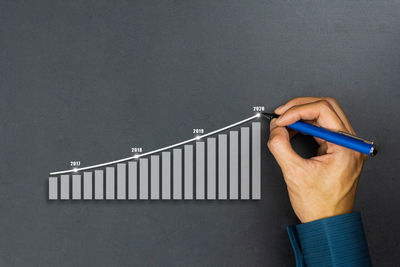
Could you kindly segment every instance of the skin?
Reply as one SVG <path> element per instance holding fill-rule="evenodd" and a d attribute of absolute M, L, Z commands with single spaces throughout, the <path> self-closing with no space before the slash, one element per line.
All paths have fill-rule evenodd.
<path fill-rule="evenodd" d="M 281 117 L 271 120 L 268 146 L 281 168 L 287 187 L 290 200 L 295 213 L 302 223 L 348 213 L 353 211 L 355 197 L 358 181 L 366 156 L 358 152 L 315 138 L 316 142 L 319 144 L 318 155 L 309 159 L 304 159 L 295 152 L 290 144 L 290 140 L 296 133 L 285 127 L 299 120 L 303 120 L 331 130 L 338 130 L 353 134 L 355 133 L 351 125 L 337 101 L 332 98 L 300 97 L 291 100 L 274 111 Z"/>

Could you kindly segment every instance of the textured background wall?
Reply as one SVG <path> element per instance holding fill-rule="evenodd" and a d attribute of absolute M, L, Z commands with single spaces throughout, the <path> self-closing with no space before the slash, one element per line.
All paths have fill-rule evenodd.
<path fill-rule="evenodd" d="M 263 200 L 258 202 L 198 202 L 194 201 L 146 202 L 50 202 L 46 200 L 48 171 L 67 169 L 70 160 L 81 160 L 84 166 L 129 156 L 131 147 L 139 145 L 148 150 L 192 137 L 191 128 L 215 129 L 250 116 L 254 105 L 265 105 L 269 110 L 293 97 L 306 95 L 331 96 L 338 98 L 359 136 L 376 139 L 382 145 L 380 154 L 366 163 L 359 186 L 356 208 L 362 212 L 373 263 L 377 266 L 399 266 L 400 212 L 399 145 L 400 61 L 400 2 L 392 0 L 340 1 L 54 1 L 2 1 L 0 6 L 0 266 L 294 266 L 293 254 L 285 231 L 285 225 L 298 223 L 291 209 L 279 168 L 264 145 L 263 152 Z M 298 149 L 306 153 L 312 152 L 309 146 L 295 139 Z"/>

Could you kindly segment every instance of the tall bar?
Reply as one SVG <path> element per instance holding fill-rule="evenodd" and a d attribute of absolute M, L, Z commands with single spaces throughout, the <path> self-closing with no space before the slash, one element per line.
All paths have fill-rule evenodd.
<path fill-rule="evenodd" d="M 117 166 L 117 198 L 118 200 L 122 200 L 126 199 L 126 164 L 124 163 L 118 163 Z"/>
<path fill-rule="evenodd" d="M 185 145 L 184 148 L 184 199 L 189 200 L 193 199 L 193 146 L 191 145 Z"/>
<path fill-rule="evenodd" d="M 229 198 L 235 200 L 239 199 L 239 183 L 238 174 L 239 158 L 238 131 L 230 131 L 229 134 L 229 180 Z"/>
<path fill-rule="evenodd" d="M 139 198 L 144 200 L 148 199 L 149 195 L 148 186 L 148 159 L 144 158 L 140 158 L 139 161 Z"/>
<path fill-rule="evenodd" d="M 104 199 L 104 175 L 103 170 L 95 170 L 95 198 L 96 200 L 100 200 Z"/>
<path fill-rule="evenodd" d="M 216 139 L 214 138 L 207 138 L 207 199 L 212 199 L 210 200 L 216 199 Z"/>
<path fill-rule="evenodd" d="M 93 187 L 92 182 L 93 177 L 92 172 L 84 172 L 83 175 L 83 199 L 86 200 L 90 200 L 93 198 L 92 187 Z"/>
<path fill-rule="evenodd" d="M 205 199 L 205 143 L 203 142 L 196 142 L 196 199 Z"/>
<path fill-rule="evenodd" d="M 252 125 L 252 199 L 257 199 L 257 200 L 261 199 L 261 123 L 259 122 L 253 122 Z"/>
<path fill-rule="evenodd" d="M 160 180 L 159 173 L 160 175 L 159 162 L 159 156 L 155 155 L 152 155 L 151 158 L 151 184 L 150 189 L 151 187 L 150 197 L 153 201 L 154 200 L 160 199 L 159 195 L 160 185 Z"/>
<path fill-rule="evenodd" d="M 137 161 L 129 161 L 128 164 L 128 199 L 132 200 L 133 199 L 137 199 Z"/>
<path fill-rule="evenodd" d="M 173 149 L 173 199 L 182 199 L 182 153 L 181 149 Z"/>
<path fill-rule="evenodd" d="M 241 199 L 249 199 L 250 197 L 250 151 L 250 147 L 249 141 L 250 143 L 250 137 L 249 128 L 247 127 L 241 127 L 241 154 L 240 152 L 241 158 L 241 172 L 240 170 L 241 176 Z"/>
<path fill-rule="evenodd" d="M 222 134 L 218 135 L 218 199 L 223 199 L 223 200 L 227 199 L 228 182 L 227 179 L 227 135 L 225 134 Z"/>
<path fill-rule="evenodd" d="M 72 175 L 72 199 L 75 200 L 80 200 L 81 198 L 81 192 L 82 194 L 81 187 L 81 175 Z"/>
<path fill-rule="evenodd" d="M 113 167 L 106 167 L 106 198 L 107 200 L 111 200 L 115 199 L 115 168 Z"/>
<path fill-rule="evenodd" d="M 70 186 L 69 179 L 69 175 L 61 175 L 60 178 L 60 199 L 63 200 L 68 200 L 70 198 L 70 194 L 69 190 Z"/>
<path fill-rule="evenodd" d="M 48 199 L 51 200 L 57 200 L 58 198 L 58 181 L 57 177 L 49 177 L 49 186 L 48 188 L 49 192 Z"/>
<path fill-rule="evenodd" d="M 167 199 L 171 199 L 171 153 L 169 152 L 162 152 L 162 198 L 163 200 Z"/>

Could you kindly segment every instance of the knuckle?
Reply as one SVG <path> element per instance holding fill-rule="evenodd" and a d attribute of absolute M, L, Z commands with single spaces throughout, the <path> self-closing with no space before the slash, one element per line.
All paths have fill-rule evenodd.
<path fill-rule="evenodd" d="M 333 110 L 333 109 L 330 103 L 326 100 L 320 100 L 318 103 L 321 109 L 326 110 L 324 111 L 332 110 Z"/>
<path fill-rule="evenodd" d="M 321 106 L 327 108 L 325 107 L 330 107 L 330 105 L 328 101 L 324 99 L 322 100 L 320 100 L 319 103 Z"/>
<path fill-rule="evenodd" d="M 274 146 L 273 141 L 274 140 L 270 138 L 267 143 L 268 148 L 271 150 L 273 150 Z"/>
<path fill-rule="evenodd" d="M 332 97 L 327 97 L 326 100 L 331 103 L 339 105 L 337 104 L 339 104 L 336 98 Z"/>
<path fill-rule="evenodd" d="M 280 146 L 285 140 L 283 139 L 286 139 L 282 136 L 280 135 L 276 135 L 274 136 L 273 136 L 269 139 L 268 144 L 267 142 L 269 148 L 273 150 Z"/>

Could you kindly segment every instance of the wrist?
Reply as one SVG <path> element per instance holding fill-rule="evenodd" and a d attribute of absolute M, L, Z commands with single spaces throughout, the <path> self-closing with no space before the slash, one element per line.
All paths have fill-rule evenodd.
<path fill-rule="evenodd" d="M 314 200 L 310 202 L 305 202 L 305 205 L 300 206 L 296 205 L 292 205 L 294 210 L 301 223 L 305 223 L 327 218 L 345 214 L 353 212 L 354 204 L 354 196 L 349 196 L 346 198 L 341 200 L 334 203 L 330 203 L 319 200 Z"/>

